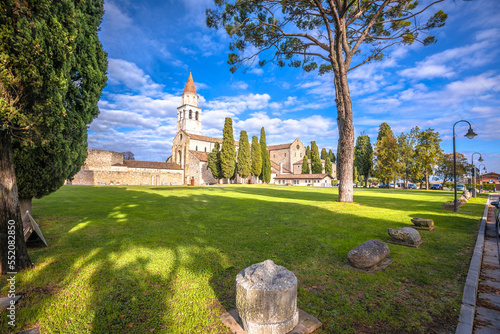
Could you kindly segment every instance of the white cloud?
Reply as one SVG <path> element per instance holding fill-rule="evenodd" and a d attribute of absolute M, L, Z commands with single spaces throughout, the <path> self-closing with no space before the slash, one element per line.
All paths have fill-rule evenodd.
<path fill-rule="evenodd" d="M 154 95 L 160 93 L 164 86 L 153 82 L 150 76 L 145 74 L 136 64 L 120 59 L 108 58 L 108 79 L 110 84 L 124 84 L 126 87 L 135 91 L 139 91 L 148 95 Z"/>
<path fill-rule="evenodd" d="M 242 81 L 237 81 L 231 84 L 232 88 L 242 90 L 246 90 L 249 86 L 246 82 Z"/>

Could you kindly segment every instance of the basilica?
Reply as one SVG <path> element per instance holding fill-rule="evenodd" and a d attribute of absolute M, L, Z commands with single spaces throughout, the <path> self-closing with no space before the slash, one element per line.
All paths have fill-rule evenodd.
<path fill-rule="evenodd" d="M 207 185 L 217 183 L 208 167 L 208 155 L 213 150 L 215 143 L 222 144 L 222 138 L 202 136 L 202 110 L 199 106 L 199 100 L 191 72 L 181 97 L 181 104 L 177 109 L 177 133 L 173 140 L 172 153 L 165 163 L 160 162 L 125 160 L 123 153 L 89 149 L 87 159 L 81 170 L 70 183 L 75 184 L 110 185 Z M 271 183 L 320 186 L 329 186 L 334 177 L 327 174 L 301 174 L 303 159 L 306 149 L 301 140 L 297 138 L 290 143 L 268 146 L 272 168 Z M 234 182 L 239 183 L 251 183 L 252 178 L 242 179 L 238 177 Z M 334 176 L 336 173 L 336 165 L 332 164 Z M 235 141 L 236 151 L 240 144 Z M 323 168 L 325 162 L 322 160 Z"/>

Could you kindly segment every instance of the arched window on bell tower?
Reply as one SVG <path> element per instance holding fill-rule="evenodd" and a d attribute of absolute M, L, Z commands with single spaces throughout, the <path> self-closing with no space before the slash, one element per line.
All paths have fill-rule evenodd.
<path fill-rule="evenodd" d="M 198 111 L 196 111 L 195 116 L 195 120 L 198 121 L 199 119 L 199 115 Z"/>
<path fill-rule="evenodd" d="M 189 110 L 189 119 L 192 119 L 192 110 Z"/>

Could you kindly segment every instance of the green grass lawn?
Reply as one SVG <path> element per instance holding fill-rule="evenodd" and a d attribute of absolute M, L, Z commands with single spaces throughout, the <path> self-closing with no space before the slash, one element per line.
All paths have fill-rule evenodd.
<path fill-rule="evenodd" d="M 410 333 L 455 332 L 463 288 L 486 197 L 474 198 L 457 213 L 441 210 L 442 203 L 453 199 L 452 192 L 438 191 L 371 189 L 355 189 L 355 204 L 339 203 L 337 188 L 241 186 L 220 187 L 110 187 L 66 186 L 50 196 L 34 201 L 33 211 L 50 247 L 30 247 L 30 256 L 36 266 L 17 275 L 17 292 L 25 295 L 18 305 L 16 330 L 26 329 L 39 324 L 42 333 L 229 333 L 217 317 L 235 307 L 235 278 L 238 272 L 249 265 L 269 259 L 294 272 L 298 280 L 298 306 L 317 317 L 324 325 L 317 333 Z M 432 218 L 436 226 L 435 232 L 421 231 L 423 243 L 418 249 L 389 244 L 394 263 L 383 271 L 372 274 L 361 273 L 346 267 L 348 251 L 369 239 L 388 240 L 387 229 L 407 226 L 413 217 Z M 12 331 L 3 312 L 0 321 L 0 333 Z M 7 287 L 2 279 L 1 296 L 7 295 Z"/>

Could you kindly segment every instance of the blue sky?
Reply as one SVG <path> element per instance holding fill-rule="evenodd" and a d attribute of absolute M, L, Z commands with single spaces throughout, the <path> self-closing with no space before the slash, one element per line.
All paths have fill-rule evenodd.
<path fill-rule="evenodd" d="M 322 76 L 287 67 L 277 68 L 271 64 L 263 68 L 252 67 L 245 73 L 230 74 L 227 58 L 229 39 L 225 32 L 206 28 L 204 10 L 212 5 L 214 0 L 146 0 L 140 1 L 106 1 L 100 37 L 109 58 L 108 83 L 99 102 L 100 116 L 89 126 L 89 148 L 119 151 L 132 151 L 138 160 L 165 161 L 171 154 L 172 141 L 176 133 L 176 109 L 180 104 L 180 96 L 191 69 L 200 99 L 203 135 L 221 137 L 225 116 L 233 119 L 236 139 L 242 129 L 250 135 L 259 135 L 261 126 L 265 127 L 268 144 L 288 143 L 299 137 L 306 146 L 314 139 L 320 148 L 336 150 L 338 135 L 332 76 Z M 469 2 L 451 0 L 439 5 L 449 16 L 444 28 L 434 30 L 438 43 L 427 47 L 418 45 L 395 47 L 390 50 L 390 57 L 381 62 L 364 65 L 350 73 L 349 80 L 353 104 L 356 137 L 363 131 L 371 136 L 372 144 L 376 139 L 379 125 L 386 121 L 397 135 L 415 126 L 424 129 L 431 127 L 438 131 L 443 139 L 441 146 L 445 152 L 452 152 L 452 127 L 455 122 L 462 119 L 469 120 L 478 136 L 472 140 L 463 137 L 467 130 L 465 122 L 457 125 L 457 151 L 465 154 L 470 162 L 472 152 L 481 152 L 488 171 L 500 171 L 500 0 L 486 0 Z"/>

